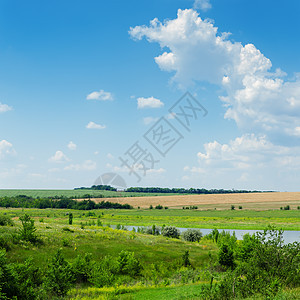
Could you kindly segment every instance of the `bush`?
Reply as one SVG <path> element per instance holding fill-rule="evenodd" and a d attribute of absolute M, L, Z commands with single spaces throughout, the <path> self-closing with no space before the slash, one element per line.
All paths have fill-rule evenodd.
<path fill-rule="evenodd" d="M 108 256 L 107 256 L 103 258 L 101 262 L 95 265 L 92 269 L 90 281 L 97 287 L 110 286 L 114 284 L 115 279 L 115 275 L 117 271 L 117 266 L 115 261 L 112 257 Z"/>
<path fill-rule="evenodd" d="M 79 255 L 77 257 L 74 261 L 72 265 L 72 271 L 74 278 L 74 280 L 78 283 L 84 282 L 88 282 L 91 276 L 92 266 L 93 268 L 92 259 L 91 261 L 92 256 L 90 253 L 86 253 L 83 257 Z"/>
<path fill-rule="evenodd" d="M 180 232 L 176 227 L 172 226 L 167 226 L 162 229 L 162 235 L 168 237 L 175 238 L 179 238 L 180 234 Z"/>
<path fill-rule="evenodd" d="M 36 234 L 36 229 L 34 223 L 34 221 L 29 215 L 25 214 L 25 215 L 20 217 L 20 219 L 22 223 L 22 227 L 20 230 L 20 239 L 25 241 L 33 243 L 33 244 L 40 243 L 41 241 Z"/>
<path fill-rule="evenodd" d="M 12 240 L 12 236 L 6 233 L 0 235 L 0 250 L 1 248 L 6 250 L 7 251 L 11 249 L 13 243 Z"/>
<path fill-rule="evenodd" d="M 284 210 L 290 210 L 290 206 L 288 205 L 284 207 Z"/>
<path fill-rule="evenodd" d="M 10 218 L 10 217 L 3 214 L 0 214 L 0 226 L 13 226 L 14 224 L 13 222 Z"/>
<path fill-rule="evenodd" d="M 234 254 L 232 249 L 226 244 L 222 244 L 220 247 L 218 255 L 218 261 L 220 265 L 225 267 L 228 268 L 234 268 L 235 265 L 234 260 Z"/>
<path fill-rule="evenodd" d="M 231 210 L 235 210 L 235 206 L 233 205 L 231 205 Z"/>
<path fill-rule="evenodd" d="M 71 266 L 64 258 L 61 252 L 60 248 L 56 253 L 52 259 L 51 263 L 48 265 L 48 269 L 46 273 L 45 280 L 45 284 L 47 289 L 53 293 L 58 296 L 65 296 L 70 288 L 73 281 L 72 270 Z"/>
<path fill-rule="evenodd" d="M 202 237 L 202 234 L 200 230 L 192 229 L 187 229 L 187 230 L 183 232 L 182 236 L 183 240 L 191 242 L 199 242 Z"/>
<path fill-rule="evenodd" d="M 163 209 L 163 206 L 159 204 L 160 205 L 155 206 L 155 209 Z"/>
<path fill-rule="evenodd" d="M 242 209 L 242 206 L 239 206 L 239 209 Z"/>
<path fill-rule="evenodd" d="M 119 255 L 117 259 L 117 272 L 120 274 L 125 275 L 129 275 L 133 277 L 135 277 L 139 275 L 142 269 L 142 267 L 139 261 L 134 256 L 134 252 L 130 252 L 122 250 Z"/>

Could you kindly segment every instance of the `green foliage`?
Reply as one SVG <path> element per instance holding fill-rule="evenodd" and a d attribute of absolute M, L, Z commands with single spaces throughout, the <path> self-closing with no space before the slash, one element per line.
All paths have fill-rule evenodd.
<path fill-rule="evenodd" d="M 166 237 L 175 238 L 179 238 L 180 234 L 180 232 L 176 227 L 172 226 L 165 226 L 162 230 L 162 235 Z"/>
<path fill-rule="evenodd" d="M 182 257 L 183 266 L 186 267 L 191 266 L 191 263 L 189 259 L 189 252 L 190 251 L 186 250 Z"/>
<path fill-rule="evenodd" d="M 200 230 L 192 229 L 187 229 L 187 230 L 183 232 L 182 236 L 183 240 L 191 242 L 199 242 L 202 237 L 202 234 Z"/>
<path fill-rule="evenodd" d="M 12 248 L 13 242 L 11 234 L 5 233 L 4 233 L 0 235 L 0 249 L 6 249 L 4 250 L 8 251 Z"/>
<path fill-rule="evenodd" d="M 34 244 L 41 243 L 41 239 L 36 235 L 36 228 L 34 224 L 34 221 L 27 213 L 19 218 L 21 220 L 22 226 L 20 230 L 19 235 L 20 239 L 25 241 L 30 242 Z"/>
<path fill-rule="evenodd" d="M 77 256 L 72 265 L 72 271 L 74 280 L 78 283 L 87 282 L 88 282 L 91 276 L 93 266 L 94 262 L 92 260 L 92 256 L 90 253 L 86 253 L 83 258 L 80 254 Z"/>
<path fill-rule="evenodd" d="M 231 205 L 231 210 L 235 210 L 235 206 L 233 205 Z"/>
<path fill-rule="evenodd" d="M 163 209 L 163 206 L 159 204 L 160 205 L 155 206 L 155 209 Z"/>
<path fill-rule="evenodd" d="M 69 225 L 72 225 L 73 223 L 73 214 L 71 213 L 69 213 Z"/>
<path fill-rule="evenodd" d="M 0 214 L 0 226 L 13 226 L 14 224 L 14 223 L 9 216 L 2 214 Z"/>
<path fill-rule="evenodd" d="M 117 273 L 125 275 L 129 275 L 133 277 L 139 276 L 142 269 L 142 266 L 139 261 L 135 257 L 133 252 L 124 251 L 122 250 L 119 255 L 117 259 Z"/>
<path fill-rule="evenodd" d="M 117 265 L 115 261 L 109 256 L 105 256 L 101 261 L 96 264 L 92 270 L 90 280 L 95 286 L 100 288 L 104 286 L 109 286 L 114 284 L 115 279 L 115 275 L 117 271 Z"/>
<path fill-rule="evenodd" d="M 226 268 L 231 268 L 233 269 L 235 265 L 234 260 L 234 253 L 230 246 L 226 244 L 221 244 L 218 255 L 218 263 L 222 266 Z"/>
<path fill-rule="evenodd" d="M 74 279 L 72 271 L 72 267 L 65 259 L 62 254 L 61 248 L 59 249 L 54 256 L 51 261 L 46 272 L 45 281 L 45 285 L 47 290 L 48 290 L 55 295 L 60 296 L 65 296 L 67 292 L 70 288 Z"/>

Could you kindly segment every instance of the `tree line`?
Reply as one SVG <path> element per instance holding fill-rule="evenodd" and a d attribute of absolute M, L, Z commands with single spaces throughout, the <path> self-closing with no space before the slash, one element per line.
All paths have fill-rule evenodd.
<path fill-rule="evenodd" d="M 72 199 L 72 197 L 50 198 L 51 197 L 45 198 L 38 198 L 40 197 L 35 198 L 24 195 L 20 195 L 13 197 L 0 197 L 0 207 L 25 208 L 35 208 L 44 209 L 48 208 L 65 209 L 89 210 L 96 209 L 132 209 L 132 206 L 128 204 L 123 204 L 115 203 L 107 201 L 103 201 L 96 203 L 89 199 L 80 201 Z"/>

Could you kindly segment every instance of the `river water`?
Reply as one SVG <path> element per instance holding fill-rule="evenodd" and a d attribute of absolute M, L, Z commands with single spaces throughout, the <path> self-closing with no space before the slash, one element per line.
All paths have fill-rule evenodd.
<path fill-rule="evenodd" d="M 296 242 L 300 242 L 300 231 L 284 231 L 283 234 L 283 239 L 285 244 Z M 243 239 L 243 235 L 248 233 L 251 235 L 257 232 L 263 232 L 263 230 L 251 230 L 223 229 L 217 229 L 220 231 L 230 232 L 232 235 L 234 231 L 238 240 L 242 240 Z M 209 234 L 212 230 L 213 229 L 190 228 L 180 228 L 176 227 L 181 231 L 179 232 L 183 232 L 189 229 L 194 229 L 199 230 L 201 231 L 203 235 L 205 235 Z M 132 231 L 134 227 L 135 229 L 136 230 L 137 230 L 139 226 L 128 226 L 124 226 L 130 231 Z M 111 226 L 112 228 L 116 228 L 116 226 Z M 140 226 L 140 227 L 144 227 L 142 226 Z"/>

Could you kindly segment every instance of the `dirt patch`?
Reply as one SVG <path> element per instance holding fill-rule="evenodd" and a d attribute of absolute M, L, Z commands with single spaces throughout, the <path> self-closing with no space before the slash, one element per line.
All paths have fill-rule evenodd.
<path fill-rule="evenodd" d="M 107 201 L 124 204 L 127 203 L 135 207 L 147 208 L 151 205 L 155 206 L 158 205 L 167 206 L 170 208 L 182 208 L 182 206 L 188 206 L 192 205 L 197 206 L 200 208 L 230 208 L 231 205 L 239 205 L 247 209 L 278 209 L 283 206 L 290 205 L 292 209 L 296 209 L 300 204 L 300 192 L 274 192 L 272 193 L 259 193 L 225 194 L 185 195 L 175 195 L 140 197 L 103 198 L 92 198 L 92 200 L 96 202 Z"/>

